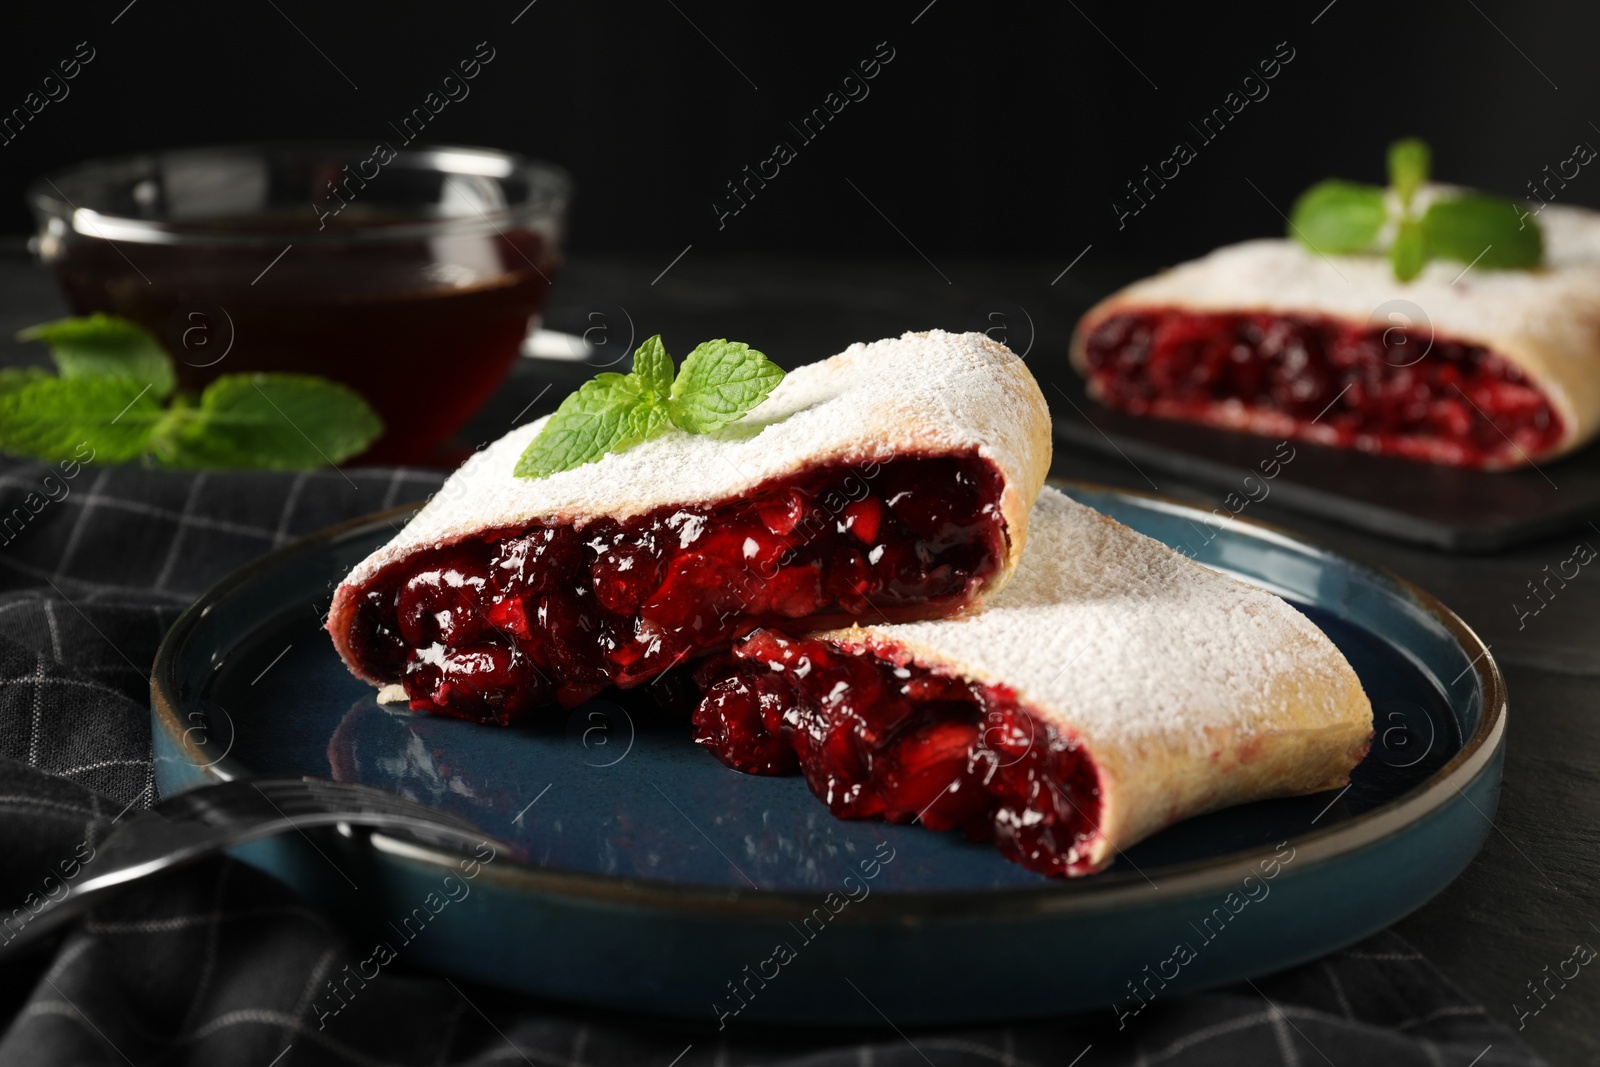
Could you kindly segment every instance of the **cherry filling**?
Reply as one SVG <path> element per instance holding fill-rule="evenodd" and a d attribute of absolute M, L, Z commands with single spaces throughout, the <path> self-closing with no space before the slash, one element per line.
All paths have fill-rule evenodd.
<path fill-rule="evenodd" d="M 1183 419 L 1292 435 L 1328 444 L 1466 467 L 1502 467 L 1524 463 L 1552 447 L 1563 436 L 1562 422 L 1543 393 L 1517 367 L 1485 347 L 1421 335 L 1414 330 L 1351 323 L 1320 317 L 1253 312 L 1195 312 L 1170 309 L 1116 313 L 1095 327 L 1086 338 L 1085 353 L 1091 384 L 1102 403 L 1134 414 Z"/>
<path fill-rule="evenodd" d="M 1088 847 L 1097 834 L 1100 802 L 1097 767 L 1076 739 L 1028 713 L 1006 687 L 981 685 L 913 665 L 906 654 L 885 648 L 856 653 L 823 641 L 790 639 L 773 630 L 757 630 L 729 654 L 708 660 L 695 672 L 705 694 L 694 715 L 695 739 L 733 769 L 756 774 L 803 773 L 812 792 L 839 818 L 879 816 L 894 822 L 920 821 L 934 830 L 962 829 L 972 840 L 989 840 L 1011 860 L 1047 875 L 1080 874 L 1092 870 Z"/>
<path fill-rule="evenodd" d="M 541 703 L 578 704 L 608 685 L 632 687 L 697 654 L 720 648 L 761 625 L 786 624 L 814 629 L 865 617 L 897 620 L 941 615 L 960 605 L 999 568 L 1008 544 L 999 505 L 1002 483 L 994 467 L 974 455 L 904 457 L 862 467 L 829 466 L 767 484 L 746 498 L 710 506 L 661 508 L 623 521 L 608 519 L 497 532 L 418 554 L 380 574 L 362 591 L 349 637 L 352 655 L 367 674 L 387 682 L 402 681 L 413 708 L 503 725 Z"/>

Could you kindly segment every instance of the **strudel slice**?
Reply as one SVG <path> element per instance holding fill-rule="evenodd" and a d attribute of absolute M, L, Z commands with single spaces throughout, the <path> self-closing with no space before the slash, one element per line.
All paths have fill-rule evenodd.
<path fill-rule="evenodd" d="M 1332 642 L 1301 613 L 1275 596 L 1211 570 L 1047 487 L 1034 508 L 1027 550 L 1011 583 L 980 612 L 941 621 L 862 625 L 793 639 L 766 628 L 696 671 L 706 693 L 695 713 L 696 739 L 733 768 L 754 773 L 803 772 L 811 789 L 839 817 L 919 821 L 934 830 L 960 828 L 1035 871 L 1071 877 L 1100 870 L 1133 843 L 1178 820 L 1230 804 L 1339 787 L 1368 750 L 1373 714 L 1356 675 Z"/>
<path fill-rule="evenodd" d="M 1024 546 L 1029 513 L 1050 461 L 1050 427 L 1043 395 L 1020 359 L 983 335 L 933 332 L 853 346 L 833 358 L 792 371 L 747 418 L 713 434 L 668 433 L 572 470 L 533 480 L 513 475 L 517 460 L 545 420 L 518 428 L 467 462 L 396 538 L 355 567 L 336 591 L 327 628 L 351 671 L 413 707 L 501 725 L 541 703 L 579 703 L 609 684 L 631 687 L 762 626 L 779 624 L 807 631 L 869 617 L 899 620 L 936 617 L 979 604 L 1006 583 Z"/>
<path fill-rule="evenodd" d="M 1127 287 L 1090 310 L 1077 325 L 1072 356 L 1094 399 L 1114 409 L 1453 465 L 1494 469 L 1521 466 L 1569 451 L 1591 439 L 1600 423 L 1600 212 L 1551 204 L 1525 223 L 1542 226 L 1547 265 L 1533 270 L 1485 270 L 1445 261 L 1431 262 L 1411 283 L 1398 282 L 1388 261 L 1378 256 L 1323 256 L 1292 240 L 1257 240 L 1229 246 Z M 1419 193 L 1420 212 L 1438 187 Z"/>

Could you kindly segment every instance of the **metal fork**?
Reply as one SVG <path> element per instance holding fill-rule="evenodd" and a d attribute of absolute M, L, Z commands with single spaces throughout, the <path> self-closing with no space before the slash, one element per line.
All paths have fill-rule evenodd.
<path fill-rule="evenodd" d="M 75 878 L 65 881 L 67 893 L 47 900 L 38 910 L 20 906 L 8 916 L 0 914 L 0 955 L 36 941 L 138 879 L 198 861 L 229 848 L 287 832 L 340 824 L 407 833 L 431 844 L 472 845 L 490 840 L 484 832 L 463 819 L 369 786 L 334 782 L 316 778 L 283 776 L 237 779 L 180 793 L 122 821 L 100 845 Z"/>

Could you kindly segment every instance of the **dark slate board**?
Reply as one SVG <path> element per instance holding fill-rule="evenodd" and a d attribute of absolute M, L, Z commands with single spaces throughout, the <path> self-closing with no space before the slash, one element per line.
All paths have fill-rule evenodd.
<path fill-rule="evenodd" d="M 1293 462 L 1280 467 L 1266 487 L 1271 499 L 1303 512 L 1388 537 L 1460 552 L 1494 551 L 1600 521 L 1600 447 L 1590 447 L 1568 457 L 1523 470 L 1496 472 L 1464 470 L 1296 442 Z M 1087 398 L 1081 380 L 1057 378 L 1047 387 L 1057 443 L 1126 459 L 1151 479 L 1163 474 L 1245 495 L 1247 476 L 1256 476 L 1247 488 L 1259 498 L 1262 469 L 1270 470 L 1277 442 L 1272 438 L 1162 420 L 1137 417 L 1103 408 Z"/>

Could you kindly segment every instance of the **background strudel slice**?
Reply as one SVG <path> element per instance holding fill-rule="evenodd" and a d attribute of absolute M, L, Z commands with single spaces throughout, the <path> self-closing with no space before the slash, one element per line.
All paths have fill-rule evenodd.
<path fill-rule="evenodd" d="M 1078 323 L 1072 357 L 1096 401 L 1120 410 L 1447 464 L 1494 469 L 1521 466 L 1570 451 L 1591 440 L 1600 424 L 1600 212 L 1550 204 L 1524 222 L 1542 227 L 1546 264 L 1538 269 L 1484 270 L 1446 261 L 1431 262 L 1411 283 L 1398 282 L 1388 261 L 1378 256 L 1323 256 L 1294 240 L 1255 240 L 1231 246 L 1137 282 L 1095 305 Z M 1430 187 L 1418 195 L 1418 213 L 1442 187 Z"/>

